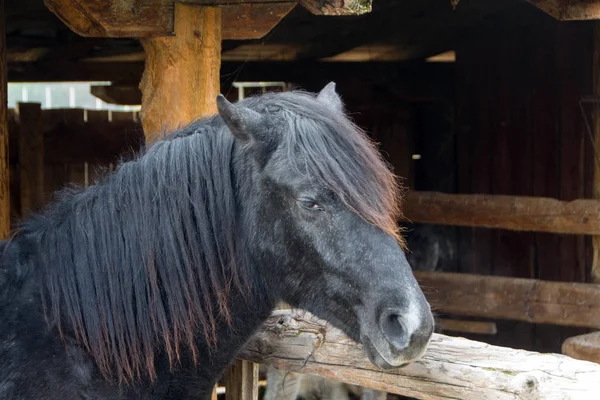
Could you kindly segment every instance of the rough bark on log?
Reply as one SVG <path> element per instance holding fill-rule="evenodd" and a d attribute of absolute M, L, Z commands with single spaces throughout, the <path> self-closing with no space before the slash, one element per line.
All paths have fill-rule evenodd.
<path fill-rule="evenodd" d="M 0 240 L 8 238 L 11 229 L 10 222 L 10 180 L 9 157 L 9 141 L 7 118 L 7 73 L 6 50 L 5 22 L 4 7 L 4 0 L 0 0 Z"/>
<path fill-rule="evenodd" d="M 435 312 L 475 317 L 506 319 L 536 323 L 541 323 L 592 328 L 600 328 L 600 284 L 594 284 L 544 281 L 534 279 L 512 278 L 461 273 L 416 271 L 414 274 L 433 308 Z"/>
<path fill-rule="evenodd" d="M 600 390 L 600 365 L 555 354 L 543 354 L 489 345 L 480 342 L 434 334 L 429 349 L 421 360 L 401 369 L 381 370 L 370 363 L 361 346 L 348 338 L 340 331 L 325 324 L 304 311 L 281 310 L 273 314 L 240 354 L 239 358 L 307 374 L 320 375 L 334 380 L 422 399 L 516 399 L 596 399 Z"/>
<path fill-rule="evenodd" d="M 404 208 L 404 216 L 413 223 L 421 223 L 506 229 L 520 231 L 531 231 L 570 234 L 581 234 L 600 235 L 600 201 L 593 199 L 580 199 L 568 202 L 550 198 L 518 196 L 473 194 L 450 194 L 434 192 L 409 192 L 406 197 Z"/>
<path fill-rule="evenodd" d="M 158 136 L 185 125 L 197 118 L 217 113 L 216 98 L 220 90 L 221 22 L 221 10 L 217 8 L 200 7 L 176 3 L 175 36 L 146 39 L 142 42 L 147 55 L 146 66 L 140 86 L 143 94 L 140 116 L 147 140 L 152 141 Z"/>

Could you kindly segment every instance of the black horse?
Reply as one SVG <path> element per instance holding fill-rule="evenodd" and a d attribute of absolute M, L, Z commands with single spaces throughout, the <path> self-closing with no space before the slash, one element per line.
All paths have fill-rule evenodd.
<path fill-rule="evenodd" d="M 398 367 L 418 359 L 425 351 L 434 327 L 432 314 L 406 260 L 396 222 L 399 216 L 399 185 L 371 141 L 347 119 L 332 82 L 317 95 L 301 92 L 269 94 L 232 104 L 220 95 L 217 99 L 218 115 L 197 121 L 158 142 L 89 189 L 67 191 L 43 212 L 24 221 L 10 241 L 0 243 L 0 399 L 207 399 L 220 375 L 280 300 L 309 311 L 335 325 L 362 344 L 373 363 L 383 368 Z"/>

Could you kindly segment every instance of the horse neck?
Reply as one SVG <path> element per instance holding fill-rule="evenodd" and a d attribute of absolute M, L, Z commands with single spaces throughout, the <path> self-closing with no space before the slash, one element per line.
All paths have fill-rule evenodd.
<path fill-rule="evenodd" d="M 50 318 L 61 327 L 64 323 L 108 371 L 112 366 L 122 373 L 144 367 L 157 345 L 156 338 L 162 338 L 170 360 L 180 344 L 193 346 L 199 330 L 207 342 L 215 341 L 222 321 L 232 321 L 240 317 L 239 309 L 246 279 L 253 276 L 243 247 L 245 242 L 237 228 L 237 183 L 245 173 L 235 174 L 240 167 L 234 160 L 233 142 L 226 137 L 218 137 L 214 131 L 212 137 L 195 134 L 159 143 L 140 159 L 124 164 L 104 182 L 79 193 L 69 194 L 39 217 L 26 224 L 26 229 L 38 236 L 38 259 L 42 289 L 50 307 Z M 113 345 L 127 351 L 115 357 L 109 350 Z M 255 291 L 244 309 L 259 301 Z M 243 318 L 258 324 L 257 315 Z M 271 307 L 266 302 L 260 309 Z"/>

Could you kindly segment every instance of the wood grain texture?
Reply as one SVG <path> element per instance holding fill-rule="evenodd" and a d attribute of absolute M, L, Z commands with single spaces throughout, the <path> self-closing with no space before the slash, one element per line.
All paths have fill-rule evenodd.
<path fill-rule="evenodd" d="M 214 7 L 200 7 L 177 3 L 175 13 L 175 36 L 145 39 L 142 43 L 147 54 L 145 70 L 140 85 L 142 93 L 142 106 L 140 115 L 147 140 L 150 141 L 187 124 L 198 118 L 216 113 L 216 98 L 220 90 L 221 24 L 221 9 Z"/>
<path fill-rule="evenodd" d="M 589 361 L 600 364 L 600 332 L 593 332 L 586 334 L 576 336 L 566 339 L 562 346 L 562 353 L 576 359 Z"/>
<path fill-rule="evenodd" d="M 9 136 L 7 120 L 7 73 L 6 50 L 5 18 L 4 9 L 4 0 L 0 0 L 0 240 L 8 238 L 11 230 L 10 191 L 9 145 Z"/>
<path fill-rule="evenodd" d="M 325 324 L 304 311 L 281 310 L 273 314 L 240 354 L 239 358 L 272 365 L 277 368 L 315 375 L 320 375 L 330 379 L 421 399 L 516 399 L 596 399 L 600 388 L 600 365 L 555 354 L 543 354 L 489 345 L 480 342 L 434 334 L 428 350 L 421 360 L 401 369 L 381 370 L 370 363 L 361 346 L 348 338 L 340 331 Z"/>
<path fill-rule="evenodd" d="M 107 1 L 85 0 L 44 0 L 46 6 L 66 24 L 74 32 L 85 37 L 104 37 L 141 38 L 160 36 L 169 36 L 176 30 L 174 14 L 177 4 L 172 0 L 115 0 Z M 296 6 L 296 2 L 280 2 L 276 3 L 266 2 L 254 3 L 250 1 L 242 3 L 223 5 L 227 2 L 219 2 L 223 17 L 223 25 L 222 29 L 224 39 L 257 39 L 263 37 L 286 15 Z M 187 1 L 186 4 L 193 5 L 194 1 Z"/>
<path fill-rule="evenodd" d="M 600 328 L 600 285 L 596 284 L 544 281 L 532 279 L 502 277 L 461 273 L 416 271 L 415 275 L 434 311 L 440 313 L 484 318 L 513 320 L 534 323 L 593 328 Z"/>
<path fill-rule="evenodd" d="M 572 201 L 562 201 L 552 198 L 524 196 L 469 194 L 450 194 L 435 192 L 408 192 L 404 207 L 404 216 L 412 222 L 475 227 L 496 228 L 519 231 L 530 231 L 572 234 L 587 234 L 596 235 L 600 234 L 600 201 L 593 199 L 579 199 Z"/>
<path fill-rule="evenodd" d="M 231 365 L 225 374 L 224 380 L 226 391 L 225 396 L 226 400 L 258 400 L 258 391 L 259 365 L 255 363 L 244 360 L 235 360 L 232 366 Z"/>

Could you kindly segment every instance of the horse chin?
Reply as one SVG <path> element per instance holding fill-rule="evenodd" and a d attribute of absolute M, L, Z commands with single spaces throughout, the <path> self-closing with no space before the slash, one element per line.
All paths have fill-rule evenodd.
<path fill-rule="evenodd" d="M 360 338 L 369 360 L 376 366 L 386 370 L 398 368 L 403 368 L 420 359 L 425 351 L 424 350 L 412 357 L 400 356 L 393 355 L 391 351 L 389 343 L 385 340 L 377 347 L 370 337 L 364 335 Z M 378 348 L 384 348 L 381 350 Z"/>

